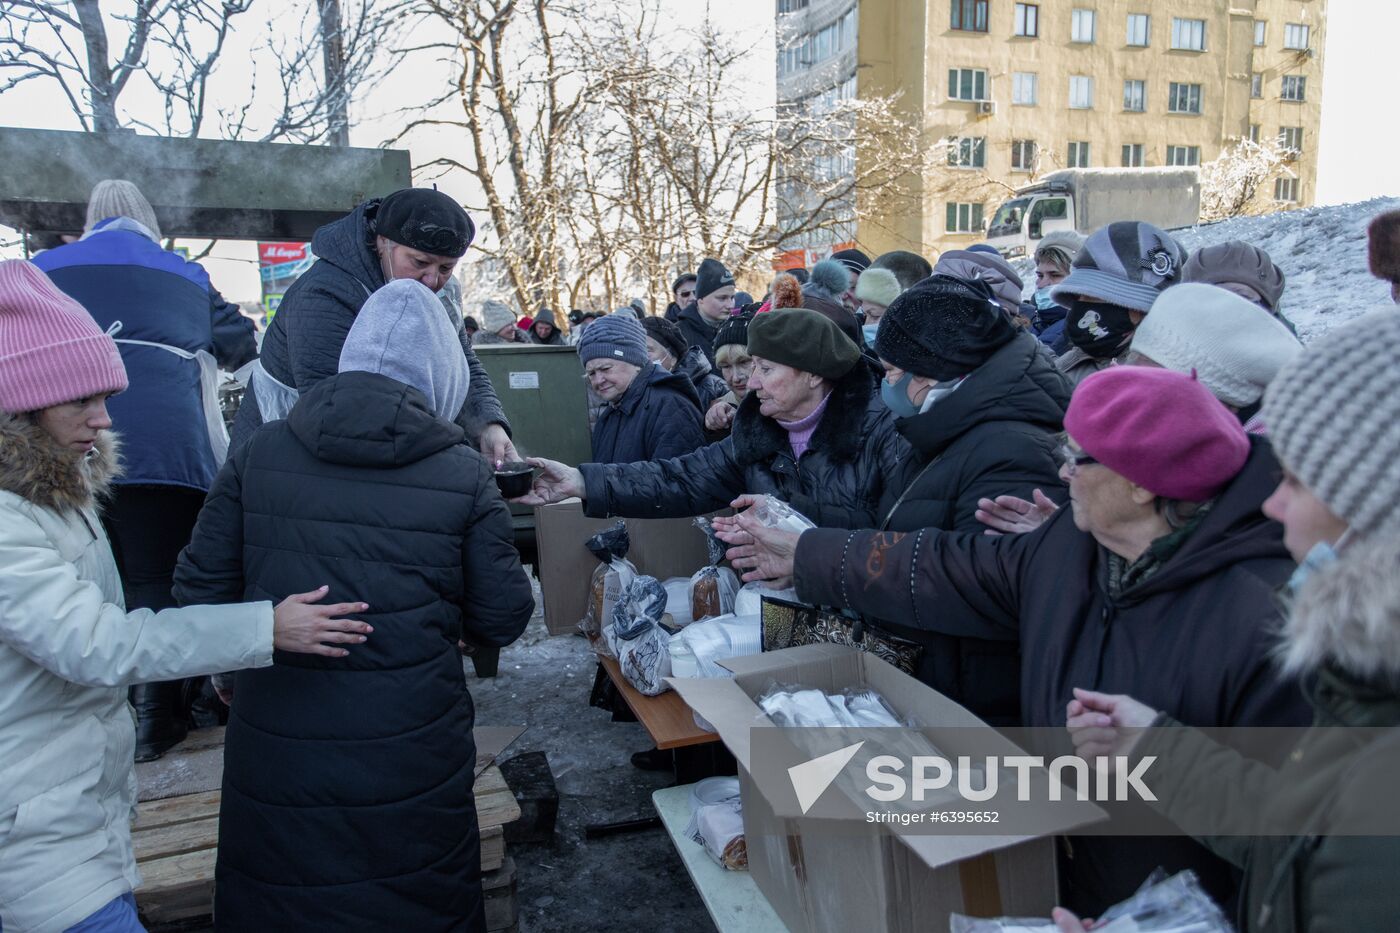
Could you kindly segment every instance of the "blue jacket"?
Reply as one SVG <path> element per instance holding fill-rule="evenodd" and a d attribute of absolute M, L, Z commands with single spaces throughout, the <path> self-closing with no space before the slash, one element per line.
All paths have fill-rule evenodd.
<path fill-rule="evenodd" d="M 628 463 L 672 458 L 690 453 L 705 445 L 702 411 L 694 385 L 687 376 L 670 373 L 653 363 L 639 373 L 617 404 L 605 407 L 593 429 L 592 438 L 593 461 L 600 463 Z"/>
<path fill-rule="evenodd" d="M 119 217 L 102 221 L 86 239 L 41 253 L 33 260 L 62 290 L 84 306 L 104 330 L 120 322 L 116 337 L 131 386 L 111 400 L 108 407 L 116 430 L 123 437 L 123 472 L 118 484 L 173 485 L 208 491 L 217 470 L 202 403 L 199 363 L 164 349 L 121 342 L 135 340 L 167 345 L 190 352 L 207 351 L 225 368 L 234 369 L 256 356 L 253 325 L 211 287 L 206 271 L 125 225 Z"/>

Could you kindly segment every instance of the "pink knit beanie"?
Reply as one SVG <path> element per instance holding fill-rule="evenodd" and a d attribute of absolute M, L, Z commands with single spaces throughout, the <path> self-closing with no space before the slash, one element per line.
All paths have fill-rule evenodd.
<path fill-rule="evenodd" d="M 115 341 L 103 331 L 80 304 L 60 290 L 38 267 L 25 260 L 0 261 L 0 410 L 11 413 L 29 412 L 107 392 L 125 391 L 129 382 Z"/>
<path fill-rule="evenodd" d="M 1089 376 L 1074 391 L 1064 421 L 1066 432 L 1095 460 L 1158 496 L 1201 503 L 1217 495 L 1240 471 L 1249 455 L 1250 442 L 1238 419 L 1192 375 L 1151 367 L 1114 366 Z"/>

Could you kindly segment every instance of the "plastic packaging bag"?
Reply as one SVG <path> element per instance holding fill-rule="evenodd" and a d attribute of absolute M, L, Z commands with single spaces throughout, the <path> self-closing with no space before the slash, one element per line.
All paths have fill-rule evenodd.
<path fill-rule="evenodd" d="M 736 616 L 761 616 L 763 598 L 768 597 L 793 602 L 797 601 L 795 589 L 791 588 L 779 590 L 772 589 L 761 582 L 755 581 L 742 586 L 736 596 L 733 611 Z"/>
<path fill-rule="evenodd" d="M 591 577 L 585 614 L 579 625 L 580 630 L 591 638 L 598 636 L 611 617 L 613 606 L 637 576 L 637 569 L 625 558 L 630 546 L 630 539 L 625 522 L 620 521 L 611 528 L 588 539 L 584 546 L 601 562 Z"/>
<path fill-rule="evenodd" d="M 847 727 L 852 728 L 875 727 L 901 727 L 907 725 L 884 699 L 872 690 L 850 688 L 838 694 L 828 694 L 818 689 L 787 685 L 773 685 L 758 700 L 758 706 L 779 727 Z"/>
<path fill-rule="evenodd" d="M 709 855 L 727 870 L 747 870 L 748 865 L 742 815 L 742 806 L 737 778 L 718 777 L 702 780 L 693 787 L 691 798 L 692 815 L 684 835 L 704 847 Z"/>
<path fill-rule="evenodd" d="M 739 589 L 738 580 L 732 570 L 718 566 L 724 559 L 726 547 L 715 535 L 711 522 L 706 518 L 695 518 L 694 523 L 706 536 L 709 564 L 690 578 L 690 602 L 691 620 L 698 621 L 733 613 L 735 597 Z"/>
<path fill-rule="evenodd" d="M 1169 877 L 1159 868 L 1148 879 L 1134 896 L 1104 912 L 1091 929 L 1100 933 L 1231 933 L 1231 926 L 1221 910 L 1202 889 L 1194 872 L 1188 870 Z M 979 919 L 952 914 L 950 920 L 951 933 L 1057 933 L 1058 928 L 1052 921 L 1005 918 Z"/>
<path fill-rule="evenodd" d="M 653 577 L 639 575 L 628 587 L 614 608 L 611 622 L 604 630 L 604 640 L 617 659 L 623 676 L 643 695 L 653 696 L 669 689 L 664 680 L 671 675 L 668 633 L 658 624 L 666 607 L 666 593 L 662 584 Z"/>
<path fill-rule="evenodd" d="M 682 628 L 688 625 L 692 620 L 690 600 L 691 579 L 686 577 L 674 577 L 662 582 L 667 594 L 666 614 L 670 615 L 675 625 Z"/>
<path fill-rule="evenodd" d="M 671 639 L 673 677 L 724 677 L 732 675 L 716 663 L 724 659 L 761 653 L 761 634 L 758 616 L 745 617 L 726 615 L 693 624 Z"/>
<path fill-rule="evenodd" d="M 787 503 L 770 495 L 763 495 L 755 506 L 754 515 L 760 523 L 766 527 L 799 533 L 816 527 L 815 523 L 794 509 Z"/>

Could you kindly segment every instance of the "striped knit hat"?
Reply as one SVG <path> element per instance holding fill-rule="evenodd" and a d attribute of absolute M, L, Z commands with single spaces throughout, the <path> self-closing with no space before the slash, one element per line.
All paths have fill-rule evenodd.
<path fill-rule="evenodd" d="M 1344 520 L 1361 536 L 1382 530 L 1393 533 L 1400 523 L 1400 378 L 1400 313 L 1389 306 L 1340 325 L 1305 346 L 1301 355 L 1281 369 L 1265 393 L 1261 415 L 1268 427 L 1270 439 L 1282 463 L 1335 514 Z"/>
<path fill-rule="evenodd" d="M 39 268 L 26 260 L 0 261 L 0 409 L 11 414 L 34 411 L 101 393 L 123 391 L 129 386 L 125 369 L 114 339 L 103 332 L 83 306 L 62 292 Z"/>
<path fill-rule="evenodd" d="M 1125 221 L 1109 224 L 1090 235 L 1073 261 L 1070 275 L 1051 290 L 1051 297 L 1065 308 L 1077 297 L 1089 298 L 1144 313 L 1150 310 L 1159 293 L 1179 281 L 1187 257 L 1183 249 L 1170 235 L 1149 223 Z"/>

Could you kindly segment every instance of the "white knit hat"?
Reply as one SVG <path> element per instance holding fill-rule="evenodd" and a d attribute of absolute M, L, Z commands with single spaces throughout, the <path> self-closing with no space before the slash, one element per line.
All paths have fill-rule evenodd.
<path fill-rule="evenodd" d="M 483 330 L 488 333 L 496 333 L 505 327 L 516 323 L 516 317 L 510 308 L 503 303 L 493 299 L 488 299 L 482 302 L 481 317 Z"/>
<path fill-rule="evenodd" d="M 1281 370 L 1265 395 L 1261 413 L 1279 460 L 1324 504 L 1362 536 L 1378 531 L 1393 533 L 1400 524 L 1400 383 L 1400 313 L 1392 305 L 1339 325 L 1308 344 L 1303 353 Z"/>
<path fill-rule="evenodd" d="M 1166 368 L 1186 373 L 1195 371 L 1199 380 L 1221 401 L 1238 409 L 1257 403 L 1280 369 L 1302 352 L 1302 344 L 1273 315 L 1242 298 L 1214 285 L 1182 284 L 1164 290 L 1134 333 L 1130 348 Z"/>
<path fill-rule="evenodd" d="M 103 220 L 115 217 L 125 217 L 136 221 L 148 229 L 156 240 L 161 240 L 161 233 L 153 208 L 134 183 L 121 179 L 108 179 L 99 182 L 93 189 L 88 204 L 85 226 L 85 232 L 90 233 L 95 225 Z"/>

